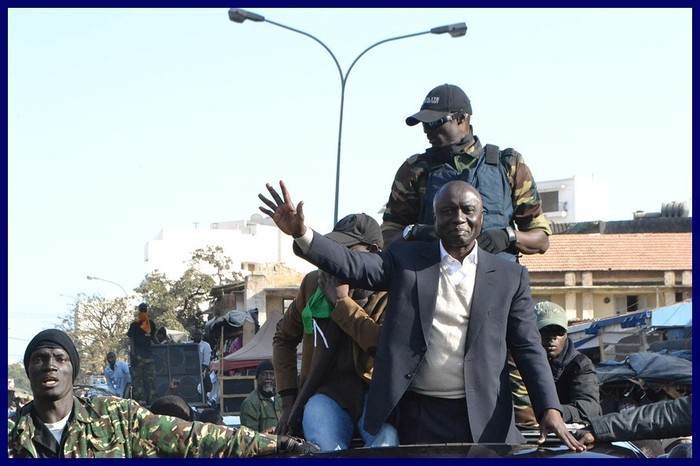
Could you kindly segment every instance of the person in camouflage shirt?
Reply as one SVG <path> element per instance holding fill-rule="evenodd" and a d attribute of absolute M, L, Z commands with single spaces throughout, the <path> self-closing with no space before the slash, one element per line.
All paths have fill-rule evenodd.
<path fill-rule="evenodd" d="M 28 345 L 24 358 L 25 367 L 35 400 L 23 408 L 8 424 L 8 458 L 86 458 L 91 457 L 120 458 L 143 457 L 245 457 L 281 454 L 303 454 L 318 451 L 316 446 L 291 437 L 260 434 L 244 427 L 234 428 L 195 421 L 191 422 L 164 415 L 156 415 L 132 400 L 115 397 L 96 396 L 90 400 L 73 396 L 73 383 L 79 371 L 79 356 L 71 339 L 62 330 L 50 329 L 38 333 Z"/>
<path fill-rule="evenodd" d="M 478 189 L 485 203 L 484 228 L 477 241 L 480 248 L 511 260 L 520 253 L 527 254 L 544 253 L 549 247 L 550 225 L 543 213 L 541 199 L 531 172 L 520 153 L 512 149 L 498 150 L 497 146 L 492 146 L 497 169 L 488 174 L 488 150 L 473 133 L 470 119 L 472 112 L 470 101 L 464 92 L 455 85 L 445 84 L 435 88 L 428 94 L 420 111 L 405 120 L 409 127 L 421 123 L 431 146 L 425 153 L 412 156 L 401 165 L 394 178 L 389 199 L 383 215 L 382 231 L 386 248 L 398 239 L 434 239 L 432 200 L 438 188 L 452 179 L 462 179 Z M 493 206 L 489 207 L 489 199 L 494 199 Z"/>

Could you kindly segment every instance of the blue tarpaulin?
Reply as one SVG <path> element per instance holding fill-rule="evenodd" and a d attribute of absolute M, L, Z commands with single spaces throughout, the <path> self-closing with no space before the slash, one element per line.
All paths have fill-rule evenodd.
<path fill-rule="evenodd" d="M 569 338 L 573 341 L 576 348 L 580 350 L 594 347 L 598 345 L 597 335 L 604 334 L 604 344 L 614 344 L 625 335 L 619 332 L 624 329 L 632 329 L 636 327 L 653 329 L 668 328 L 667 339 L 687 338 L 688 328 L 692 326 L 692 302 L 683 302 L 651 310 L 638 311 L 599 319 L 592 322 L 573 325 L 569 328 Z M 671 332 L 684 332 L 676 334 Z"/>
<path fill-rule="evenodd" d="M 682 358 L 665 354 L 661 354 L 650 352 L 641 352 L 630 355 L 624 362 L 602 362 L 595 368 L 601 384 L 639 378 L 649 385 L 661 385 L 667 383 L 692 385 L 692 362 Z"/>
<path fill-rule="evenodd" d="M 651 318 L 651 327 L 683 327 L 692 326 L 692 302 L 682 302 L 653 310 Z"/>

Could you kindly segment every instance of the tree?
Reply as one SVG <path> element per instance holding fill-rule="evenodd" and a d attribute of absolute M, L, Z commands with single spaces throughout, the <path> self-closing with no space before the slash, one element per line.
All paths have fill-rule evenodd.
<path fill-rule="evenodd" d="M 187 263 L 187 269 L 178 280 L 170 280 L 163 273 L 156 271 L 147 275 L 140 285 L 135 289 L 149 304 L 149 314 L 158 327 L 164 326 L 172 330 L 189 331 L 195 327 L 201 327 L 203 315 L 201 305 L 206 303 L 211 288 L 216 285 L 230 283 L 241 280 L 243 274 L 232 270 L 231 261 L 223 252 L 223 248 L 211 246 L 195 250 Z M 99 295 L 90 295 L 79 293 L 58 327 L 72 338 L 80 355 L 81 371 L 77 383 L 87 385 L 90 375 L 102 374 L 106 363 L 105 356 L 110 351 L 114 351 L 119 359 L 128 360 L 128 339 L 126 335 L 129 326 L 135 316 L 135 310 L 125 298 L 107 299 Z"/>
<path fill-rule="evenodd" d="M 194 250 L 187 263 L 187 268 L 181 277 L 176 280 L 170 280 L 161 272 L 155 271 L 147 275 L 135 291 L 143 295 L 149 304 L 149 311 L 159 327 L 164 326 L 173 330 L 190 331 L 196 327 L 201 327 L 203 323 L 202 305 L 207 303 L 210 290 L 215 286 L 242 280 L 243 276 L 239 271 L 234 271 L 230 257 L 226 256 L 221 246 L 208 246 Z"/>
<path fill-rule="evenodd" d="M 18 363 L 8 364 L 8 378 L 14 379 L 14 385 L 15 389 L 20 389 L 29 393 L 31 393 L 31 389 L 29 381 L 24 368 L 23 364 L 16 362 Z"/>
<path fill-rule="evenodd" d="M 216 285 L 225 284 L 240 280 L 243 278 L 241 273 L 237 271 L 232 271 L 232 261 L 230 257 L 225 255 L 222 248 L 218 246 L 215 247 L 209 246 L 204 249 L 200 248 L 194 251 L 189 262 L 191 268 L 204 267 L 209 266 L 209 270 L 212 271 L 212 277 Z"/>
<path fill-rule="evenodd" d="M 178 318 L 177 310 L 180 306 L 180 301 L 178 296 L 172 292 L 174 282 L 166 277 L 164 273 L 157 271 L 148 274 L 135 291 L 143 296 L 149 305 L 149 315 L 156 323 L 158 327 L 163 326 L 170 329 L 183 331 L 184 329 Z"/>
<path fill-rule="evenodd" d="M 105 357 L 108 352 L 113 351 L 117 354 L 118 358 L 127 360 L 128 348 L 128 339 L 126 335 L 129 325 L 133 320 L 133 312 L 129 309 L 125 298 L 107 299 L 98 295 L 90 295 L 79 293 L 70 313 L 63 317 L 58 327 L 69 335 L 75 343 L 80 356 L 80 363 L 81 369 L 79 378 L 83 383 L 87 383 L 89 375 L 102 374 L 105 366 Z"/>

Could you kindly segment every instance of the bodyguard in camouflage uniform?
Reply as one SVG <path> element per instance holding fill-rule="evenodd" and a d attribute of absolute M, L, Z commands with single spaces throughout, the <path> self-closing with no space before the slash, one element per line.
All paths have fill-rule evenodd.
<path fill-rule="evenodd" d="M 84 458 L 91 457 L 120 458 L 143 457 L 247 457 L 282 453 L 301 454 L 318 450 L 315 446 L 293 438 L 261 434 L 246 428 L 237 429 L 200 422 L 189 422 L 169 416 L 155 415 L 132 400 L 98 396 L 90 400 L 73 396 L 73 383 L 79 371 L 79 356 L 73 343 L 63 331 L 51 329 L 38 333 L 28 345 L 24 357 L 24 363 L 35 400 L 25 406 L 17 416 L 8 422 L 8 458 Z"/>
<path fill-rule="evenodd" d="M 513 261 L 518 253 L 527 254 L 544 253 L 549 247 L 550 226 L 543 213 L 540 196 L 531 172 L 521 154 L 510 148 L 500 151 L 497 146 L 489 145 L 483 146 L 473 132 L 470 122 L 472 108 L 467 95 L 456 85 L 444 84 L 430 91 L 419 112 L 407 118 L 406 122 L 410 127 L 420 123 L 432 147 L 422 154 L 413 155 L 404 162 L 397 171 L 383 218 L 382 229 L 386 249 L 396 239 L 423 239 L 427 236 L 434 240 L 432 201 L 438 189 L 452 179 L 462 179 L 477 188 L 484 202 L 484 218 L 483 231 L 477 240 L 480 248 Z"/>

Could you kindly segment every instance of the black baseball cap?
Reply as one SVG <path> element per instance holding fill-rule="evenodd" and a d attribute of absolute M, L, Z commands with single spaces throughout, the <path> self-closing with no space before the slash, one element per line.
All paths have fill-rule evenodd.
<path fill-rule="evenodd" d="M 472 110 L 470 101 L 466 94 L 462 89 L 455 85 L 447 84 L 443 84 L 431 90 L 424 100 L 419 112 L 406 118 L 406 125 L 413 126 L 419 123 L 428 123 L 439 120 L 449 114 L 458 112 L 462 112 L 472 115 Z"/>
<path fill-rule="evenodd" d="M 383 239 L 380 227 L 375 219 L 363 213 L 358 214 L 352 214 L 348 215 L 337 222 L 332 232 L 325 235 L 328 238 L 344 246 L 349 247 L 359 244 L 371 245 L 375 244 L 383 249 Z"/>

